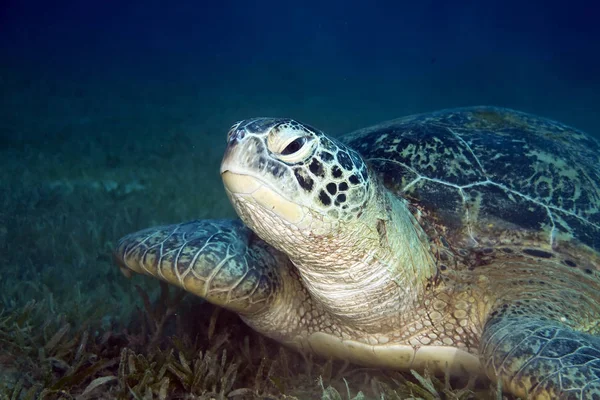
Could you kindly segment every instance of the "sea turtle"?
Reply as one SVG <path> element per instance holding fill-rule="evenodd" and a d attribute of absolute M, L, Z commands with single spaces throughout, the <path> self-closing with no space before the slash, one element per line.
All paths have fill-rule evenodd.
<path fill-rule="evenodd" d="M 114 254 L 122 269 L 154 276 L 233 311 L 256 330 L 291 347 L 362 364 L 402 370 L 425 368 L 457 374 L 484 374 L 518 396 L 533 398 L 599 399 L 600 393 L 600 144 L 596 139 L 563 124 L 512 110 L 492 107 L 471 107 L 410 116 L 353 132 L 337 139 L 294 119 L 258 118 L 235 123 L 229 132 L 221 172 L 227 194 L 241 220 L 203 220 L 153 228 L 122 237 Z"/>

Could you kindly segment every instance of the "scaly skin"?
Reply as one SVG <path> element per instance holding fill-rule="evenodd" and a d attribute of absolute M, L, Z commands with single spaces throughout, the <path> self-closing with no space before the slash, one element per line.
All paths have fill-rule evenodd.
<path fill-rule="evenodd" d="M 535 277 L 531 277 L 532 265 L 521 261 L 503 263 L 500 270 L 491 266 L 483 272 L 492 284 L 490 288 L 497 297 L 483 330 L 480 347 L 480 358 L 488 376 L 493 380 L 501 380 L 505 389 L 522 397 L 546 399 L 566 398 L 571 399 L 591 399 L 600 397 L 600 338 L 596 335 L 600 334 L 600 292 L 598 288 L 598 278 L 564 266 L 549 262 L 538 264 L 539 271 Z"/>
<path fill-rule="evenodd" d="M 243 314 L 253 314 L 260 313 L 270 306 L 273 300 L 282 289 L 281 276 L 277 271 L 279 264 L 288 262 L 286 257 L 267 245 L 239 221 L 223 220 L 205 220 L 152 228 L 128 235 L 120 240 L 113 256 L 126 275 L 130 270 L 162 279 L 215 304 Z"/>
<path fill-rule="evenodd" d="M 147 229 L 127 235 L 120 240 L 113 254 L 116 263 L 127 277 L 133 272 L 152 276 L 179 287 L 212 303 L 238 313 L 245 322 L 256 330 L 291 347 L 301 350 L 308 345 L 299 340 L 316 331 L 330 331 L 333 324 L 328 314 L 309 297 L 287 257 L 264 242 L 238 220 L 199 220 Z"/>
<path fill-rule="evenodd" d="M 594 209 L 566 209 L 478 175 L 487 173 L 475 150 L 453 129 L 432 122 L 431 129 L 449 129 L 450 139 L 436 131 L 432 159 L 424 149 L 416 157 L 427 165 L 421 173 L 403 163 L 412 163 L 411 150 L 389 160 L 383 151 L 376 160 L 401 167 L 413 186 L 421 182 L 439 186 L 424 188 L 430 204 L 446 205 L 439 199 L 459 193 L 461 201 L 449 201 L 453 208 L 434 216 L 401 198 L 404 177 L 396 176 L 389 191 L 381 181 L 391 170 L 370 168 L 356 151 L 314 129 L 291 120 L 262 118 L 240 122 L 232 127 L 221 170 L 228 196 L 245 225 L 255 234 L 236 221 L 202 221 L 145 231 L 123 238 L 115 254 L 120 266 L 171 282 L 214 303 L 236 311 L 256 330 L 294 347 L 370 365 L 400 369 L 420 369 L 429 363 L 437 373 L 449 366 L 452 373 L 484 373 L 513 394 L 531 398 L 600 398 L 598 369 L 600 365 L 600 301 L 599 260 L 595 236 Z M 451 183 L 456 174 L 433 179 L 423 173 L 444 167 L 445 157 L 455 157 L 453 168 L 463 168 L 471 162 L 472 183 Z M 451 114 L 445 124 L 459 119 L 470 126 L 482 118 L 500 127 L 506 119 L 486 110 Z M 378 149 L 401 154 L 395 146 L 403 141 L 401 125 L 384 125 L 377 140 L 359 143 L 364 146 L 386 140 L 393 146 Z M 512 146 L 521 139 L 511 134 L 522 125 L 509 125 L 506 131 L 499 129 L 497 138 L 481 137 Z M 583 191 L 577 179 L 560 177 L 557 184 L 576 187 L 587 196 L 595 196 L 594 190 Z M 563 214 L 588 225 L 573 228 L 566 225 Z M 546 135 L 552 124 L 540 125 L 541 141 L 554 137 Z M 413 151 L 419 145 L 420 136 L 410 136 Z M 532 223 L 519 225 L 519 218 L 536 217 Z M 437 224 L 443 218 L 454 227 Z M 519 206 L 517 213 L 509 214 L 511 206 Z M 503 198 L 496 205 L 494 192 Z M 580 237 L 584 244 L 568 238 Z M 467 218 L 458 222 L 461 211 Z M 538 159 L 529 166 L 539 167 Z"/>
<path fill-rule="evenodd" d="M 491 318 L 486 325 L 482 342 L 481 356 L 488 374 L 492 379 L 496 378 L 502 380 L 504 389 L 524 398 L 547 399 L 596 399 L 600 394 L 600 341 L 598 337 L 575 331 L 553 321 L 524 316 L 503 319 L 499 318 Z"/>

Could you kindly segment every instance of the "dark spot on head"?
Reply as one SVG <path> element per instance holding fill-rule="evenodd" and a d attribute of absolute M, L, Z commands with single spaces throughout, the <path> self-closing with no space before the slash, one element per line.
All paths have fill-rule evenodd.
<path fill-rule="evenodd" d="M 332 176 L 335 178 L 340 178 L 342 175 L 343 174 L 340 168 L 336 165 L 334 165 L 331 170 Z"/>
<path fill-rule="evenodd" d="M 445 264 L 441 264 L 440 266 L 440 270 L 444 271 L 447 270 L 447 266 Z"/>
<path fill-rule="evenodd" d="M 342 191 L 346 191 L 348 188 L 348 184 L 345 182 L 341 182 L 338 187 L 339 190 Z"/>
<path fill-rule="evenodd" d="M 259 169 L 263 169 L 266 164 L 267 160 L 262 156 L 260 156 L 258 160 L 258 167 Z"/>
<path fill-rule="evenodd" d="M 319 194 L 319 199 L 323 205 L 327 206 L 331 204 L 331 198 L 329 197 L 325 191 L 321 190 Z"/>
<path fill-rule="evenodd" d="M 587 274 L 592 274 L 593 272 L 591 269 L 587 268 L 585 270 L 584 268 L 584 272 Z"/>
<path fill-rule="evenodd" d="M 314 184 L 312 178 L 303 176 L 300 169 L 294 169 L 294 174 L 299 184 L 304 190 L 309 192 L 313 190 Z"/>
<path fill-rule="evenodd" d="M 319 155 L 322 161 L 325 162 L 329 162 L 333 160 L 333 155 L 330 153 L 326 151 L 321 151 Z"/>
<path fill-rule="evenodd" d="M 335 150 L 337 147 L 329 139 L 325 137 L 321 137 L 320 140 L 322 147 L 328 150 Z"/>
<path fill-rule="evenodd" d="M 484 248 L 483 251 L 484 254 L 489 254 L 493 253 L 494 250 L 491 248 Z"/>
<path fill-rule="evenodd" d="M 349 177 L 349 182 L 355 185 L 359 183 L 360 182 L 358 176 L 354 174 Z"/>
<path fill-rule="evenodd" d="M 524 253 L 531 256 L 545 258 L 552 258 L 553 254 L 542 250 L 536 249 L 523 249 L 523 253 Z"/>
<path fill-rule="evenodd" d="M 339 151 L 337 154 L 337 159 L 343 169 L 349 171 L 353 169 L 353 165 L 351 160 L 347 153 L 343 151 Z"/>
<path fill-rule="evenodd" d="M 337 187 L 335 183 L 332 182 L 332 183 L 327 184 L 326 187 L 327 191 L 332 195 L 335 195 L 337 191 Z"/>
<path fill-rule="evenodd" d="M 271 173 L 276 177 L 281 177 L 283 174 L 284 173 L 284 169 L 277 164 L 275 164 L 272 166 Z"/>
<path fill-rule="evenodd" d="M 562 261 L 568 266 L 571 267 L 577 267 L 577 264 L 571 260 L 566 259 Z"/>
<path fill-rule="evenodd" d="M 507 247 L 501 249 L 504 253 L 511 254 L 513 253 L 513 250 L 510 248 L 505 248 Z"/>
<path fill-rule="evenodd" d="M 320 177 L 324 177 L 324 172 L 322 164 L 315 158 L 313 158 L 309 166 L 310 171 L 315 175 Z"/>
<path fill-rule="evenodd" d="M 342 203 L 346 201 L 346 195 L 342 193 L 337 196 L 336 200 L 338 203 Z"/>

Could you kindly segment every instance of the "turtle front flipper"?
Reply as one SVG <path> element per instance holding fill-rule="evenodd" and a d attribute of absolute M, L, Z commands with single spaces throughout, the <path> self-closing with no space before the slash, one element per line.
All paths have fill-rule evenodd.
<path fill-rule="evenodd" d="M 288 262 L 285 256 L 269 246 L 238 220 L 199 220 L 174 225 L 155 227 L 127 235 L 120 240 L 114 253 L 114 259 L 127 276 L 132 271 L 152 276 L 180 287 L 215 304 L 244 315 L 259 313 L 269 307 L 281 288 L 280 266 Z"/>
<path fill-rule="evenodd" d="M 523 398 L 534 399 L 600 399 L 600 338 L 571 328 L 560 320 L 556 321 L 550 318 L 544 318 L 543 313 L 528 315 L 530 310 L 523 310 L 523 303 L 510 305 L 504 304 L 494 312 L 485 325 L 480 346 L 480 357 L 488 375 L 492 380 L 500 381 L 504 389 Z M 548 305 L 540 303 L 540 309 Z M 528 304 L 537 308 L 535 304 Z"/>

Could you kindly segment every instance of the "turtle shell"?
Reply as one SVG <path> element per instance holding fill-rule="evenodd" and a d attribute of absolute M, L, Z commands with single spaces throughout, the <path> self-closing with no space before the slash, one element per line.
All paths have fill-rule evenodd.
<path fill-rule="evenodd" d="M 397 119 L 348 134 L 341 139 L 359 152 L 378 173 L 386 186 L 395 193 L 409 201 L 418 217 L 433 226 L 443 242 L 460 249 L 517 245 L 533 247 L 530 251 L 542 257 L 546 249 L 548 258 L 562 247 L 586 249 L 588 253 L 597 256 L 600 252 L 600 143 L 594 138 L 566 125 L 543 118 L 511 110 L 491 107 L 475 107 L 447 110 Z"/>

